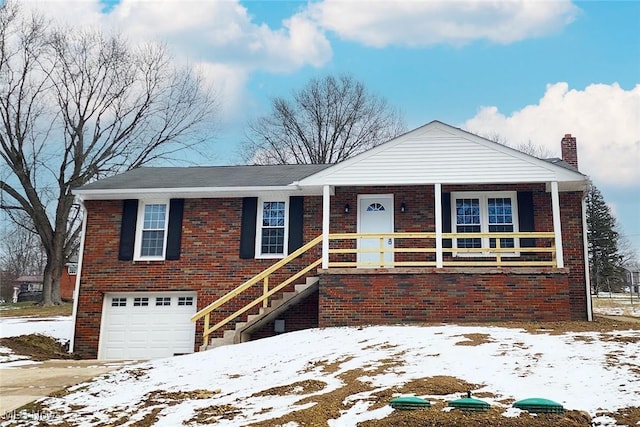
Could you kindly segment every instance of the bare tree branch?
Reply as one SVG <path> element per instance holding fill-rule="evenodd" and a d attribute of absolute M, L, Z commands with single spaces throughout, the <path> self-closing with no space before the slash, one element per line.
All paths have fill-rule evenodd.
<path fill-rule="evenodd" d="M 397 110 L 390 107 L 387 101 L 368 92 L 363 84 L 347 74 L 338 77 L 328 76 L 321 79 L 313 79 L 301 90 L 293 93 L 291 100 L 276 98 L 272 100 L 272 110 L 270 114 L 259 118 L 249 124 L 242 155 L 247 162 L 259 164 L 272 164 L 337 163 L 395 137 L 405 131 L 405 125 Z"/>
<path fill-rule="evenodd" d="M 72 28 L 55 28 L 38 15 L 24 16 L 17 3 L 11 0 L 0 11 L 0 160 L 11 174 L 0 183 L 0 190 L 6 197 L 5 208 L 17 222 L 25 219 L 10 212 L 24 211 L 40 238 L 46 255 L 44 303 L 59 302 L 59 278 L 64 264 L 77 246 L 80 221 L 71 190 L 93 180 L 174 156 L 178 152 L 194 148 L 211 137 L 216 104 L 214 95 L 195 71 L 189 67 L 175 68 L 164 47 L 155 45 L 132 47 L 120 37 Z"/>

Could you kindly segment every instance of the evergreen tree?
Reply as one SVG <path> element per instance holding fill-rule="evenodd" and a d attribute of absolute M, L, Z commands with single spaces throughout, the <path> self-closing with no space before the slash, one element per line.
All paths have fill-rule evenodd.
<path fill-rule="evenodd" d="M 589 262 L 591 282 L 591 286 L 596 294 L 604 290 L 620 290 L 624 282 L 621 266 L 623 258 L 619 251 L 618 245 L 620 236 L 616 229 L 616 220 L 598 188 L 592 184 L 586 198 L 587 214 Z"/>

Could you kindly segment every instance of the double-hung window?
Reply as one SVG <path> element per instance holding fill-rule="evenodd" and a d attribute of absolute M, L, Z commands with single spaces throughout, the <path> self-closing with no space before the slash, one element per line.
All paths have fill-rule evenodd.
<path fill-rule="evenodd" d="M 276 258 L 284 256 L 287 252 L 287 243 L 288 229 L 287 231 L 288 220 L 287 216 L 288 209 L 286 200 L 272 200 L 260 199 L 258 205 L 258 231 L 256 234 L 256 253 L 258 257 L 265 258 Z"/>
<path fill-rule="evenodd" d="M 138 221 L 135 252 L 136 259 L 143 260 L 147 259 L 152 260 L 164 259 L 165 255 L 168 223 L 168 213 L 169 207 L 167 202 L 159 201 L 141 203 L 138 212 Z"/>
<path fill-rule="evenodd" d="M 452 194 L 452 218 L 453 232 L 458 234 L 467 233 L 501 233 L 518 231 L 517 214 L 517 192 L 458 192 Z M 454 238 L 454 248 L 485 248 L 485 251 L 469 253 L 458 253 L 458 255 L 491 255 L 491 248 L 497 248 L 497 238 L 485 237 Z M 504 237 L 499 239 L 500 248 L 517 248 L 519 239 Z"/>

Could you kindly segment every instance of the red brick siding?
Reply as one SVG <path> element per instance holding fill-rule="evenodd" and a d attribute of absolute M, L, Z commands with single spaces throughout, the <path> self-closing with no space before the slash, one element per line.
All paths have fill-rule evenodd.
<path fill-rule="evenodd" d="M 103 298 L 106 292 L 177 291 L 197 291 L 197 309 L 201 309 L 271 265 L 275 260 L 239 259 L 239 250 L 242 199 L 186 199 L 185 203 L 180 260 L 144 262 L 118 261 L 118 252 L 122 201 L 87 201 L 85 205 L 88 213 L 78 317 L 75 332 L 74 351 L 84 358 L 96 358 L 97 354 Z M 321 197 L 307 197 L 305 201 L 304 242 L 308 241 L 321 233 Z M 221 320 L 257 297 L 262 291 L 261 283 L 251 291 L 236 299 L 213 316 L 212 323 Z M 319 248 L 299 258 L 287 271 L 294 272 L 321 256 Z M 197 323 L 196 348 L 201 344 L 202 322 Z M 282 280 L 286 271 L 269 279 L 272 287 Z M 293 290 L 293 283 L 288 290 Z"/>
<path fill-rule="evenodd" d="M 88 212 L 78 316 L 75 332 L 75 350 L 81 357 L 92 358 L 97 356 L 103 296 L 107 292 L 175 291 L 197 291 L 197 308 L 201 309 L 273 263 L 274 260 L 239 259 L 240 224 L 242 199 L 223 199 L 185 199 L 181 259 L 174 261 L 148 262 L 118 261 L 118 252 L 122 201 L 89 201 L 85 203 Z M 327 318 L 342 307 L 355 321 L 367 317 L 387 319 L 397 316 L 395 321 L 425 317 L 422 308 L 426 303 L 413 296 L 417 282 L 426 293 L 431 285 L 435 287 L 429 307 L 444 305 L 441 309 L 430 308 L 430 313 L 446 316 L 438 320 L 452 319 L 466 316 L 470 319 L 495 316 L 528 318 L 548 317 L 550 310 L 559 318 L 584 319 L 586 302 L 582 248 L 581 193 L 561 193 L 560 198 L 566 272 L 561 274 L 482 276 L 480 283 L 473 275 L 448 273 L 428 274 L 422 278 L 401 277 L 404 284 L 396 290 L 402 305 L 389 302 L 390 306 L 377 307 L 367 299 L 354 297 L 334 308 L 327 305 L 333 298 L 344 299 L 335 292 L 353 293 L 347 285 L 362 286 L 362 278 L 325 275 L 321 284 L 319 325 L 326 326 Z M 332 199 L 331 232 L 357 232 L 357 194 L 395 194 L 395 231 L 434 231 L 434 186 L 412 187 L 363 187 L 337 188 Z M 443 191 L 533 191 L 536 212 L 535 225 L 537 231 L 552 231 L 551 197 L 542 184 L 517 185 L 444 186 Z M 305 197 L 304 243 L 321 234 L 322 225 L 322 197 Z M 293 273 L 321 256 L 320 246 L 295 261 L 285 272 L 269 280 L 272 287 L 287 273 Z M 260 294 L 261 286 L 251 291 L 214 316 L 213 322 L 221 320 Z M 305 324 L 315 326 L 304 309 L 297 318 L 292 312 L 286 320 L 288 325 Z M 503 298 L 510 298 L 502 313 L 497 308 L 484 315 L 486 305 Z M 197 324 L 196 349 L 201 343 L 202 321 Z M 379 286 L 387 286 L 391 276 L 385 275 L 379 282 Z M 407 212 L 399 212 L 402 201 L 407 205 Z M 352 208 L 348 214 L 343 211 L 346 203 Z M 379 288 L 376 293 L 380 295 L 387 291 Z M 440 288 L 447 283 L 446 292 Z"/>
<path fill-rule="evenodd" d="M 424 231 L 429 232 L 435 231 L 434 203 L 435 199 L 433 186 L 391 187 L 359 187 L 337 188 L 332 201 L 334 208 L 331 219 L 331 231 L 357 232 L 357 194 L 394 194 L 394 215 L 396 232 Z M 571 290 L 570 305 L 566 307 L 570 318 L 578 320 L 586 320 L 586 300 L 582 221 L 581 192 L 560 193 L 561 221 L 565 267 L 565 272 L 560 280 Z M 533 193 L 534 212 L 534 225 L 536 231 L 553 232 L 553 219 L 551 195 L 545 188 L 545 183 L 525 184 L 448 185 L 442 187 L 442 192 L 471 191 L 529 191 Z M 434 254 L 418 255 L 396 254 L 397 261 L 421 259 L 435 260 Z M 397 246 L 408 246 L 412 244 L 435 245 L 427 240 L 423 242 L 397 240 Z M 519 260 L 534 260 L 543 258 L 543 255 L 529 254 L 523 252 Z M 354 247 L 355 243 L 340 242 L 332 247 L 345 246 Z M 539 246 L 547 246 L 548 242 L 538 238 L 535 243 Z M 343 206 L 348 203 L 352 210 L 348 213 L 343 213 Z M 406 205 L 406 212 L 400 212 L 400 206 L 403 201 Z M 343 256 L 344 260 L 355 261 L 355 256 Z M 536 281 L 528 281 L 528 285 L 534 285 Z M 451 259 L 450 255 L 444 259 Z"/>
<path fill-rule="evenodd" d="M 511 271 L 479 273 L 475 270 L 449 269 L 437 273 L 435 269 L 415 270 L 411 273 L 387 271 L 381 272 L 371 271 L 367 274 L 322 274 L 320 282 L 319 313 L 319 327 L 372 324 L 389 324 L 411 322 L 480 322 L 502 320 L 529 320 L 546 321 L 567 320 L 571 318 L 569 310 L 569 292 L 566 273 L 539 270 L 521 274 Z"/>
<path fill-rule="evenodd" d="M 586 275 L 584 263 L 584 255 L 582 207 L 582 193 L 576 192 L 560 193 L 560 202 L 563 248 L 563 253 L 565 266 L 569 271 L 568 283 L 570 290 L 571 316 L 573 320 L 587 320 L 586 304 L 587 302 L 587 293 L 585 285 L 586 281 Z"/>
<path fill-rule="evenodd" d="M 63 300 L 68 301 L 72 300 L 74 292 L 75 287 L 76 275 L 70 275 L 68 272 L 68 266 L 64 266 L 60 281 L 60 295 Z"/>

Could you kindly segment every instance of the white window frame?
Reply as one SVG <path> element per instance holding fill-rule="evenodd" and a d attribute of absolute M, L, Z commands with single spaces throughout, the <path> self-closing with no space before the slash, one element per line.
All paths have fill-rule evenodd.
<path fill-rule="evenodd" d="M 168 226 L 170 205 L 168 199 L 151 199 L 147 200 L 140 200 L 138 206 L 134 252 L 134 261 L 144 261 L 165 260 L 167 247 Z M 141 252 L 142 250 L 142 241 L 145 207 L 148 205 L 165 205 L 166 208 L 164 228 L 163 245 L 162 255 L 157 256 L 142 256 Z"/>
<path fill-rule="evenodd" d="M 78 264 L 76 263 L 71 263 L 67 264 L 67 271 L 69 275 L 77 275 L 77 270 Z"/>
<path fill-rule="evenodd" d="M 280 259 L 286 257 L 288 253 L 289 219 L 289 196 L 271 196 L 267 197 L 259 197 L 258 200 L 256 220 L 256 231 L 255 254 L 255 259 Z M 283 253 L 262 253 L 262 239 L 264 204 L 268 202 L 284 202 L 284 232 Z"/>
<path fill-rule="evenodd" d="M 518 214 L 517 191 L 501 191 L 485 192 L 479 191 L 477 192 L 451 192 L 451 228 L 453 233 L 457 233 L 456 202 L 457 199 L 478 199 L 480 207 L 480 233 L 489 233 L 489 229 L 488 198 L 511 198 L 513 233 L 519 232 Z M 496 253 L 491 251 L 489 247 L 489 243 L 490 238 L 482 238 L 481 246 L 484 248 L 489 248 L 489 251 L 471 253 L 453 252 L 453 256 L 468 257 L 493 257 Z M 521 255 L 518 251 L 512 252 L 503 252 L 500 256 L 507 257 L 516 257 Z M 519 248 L 519 239 L 514 237 L 514 248 Z M 457 249 L 457 240 L 455 237 L 452 241 L 452 247 Z"/>

